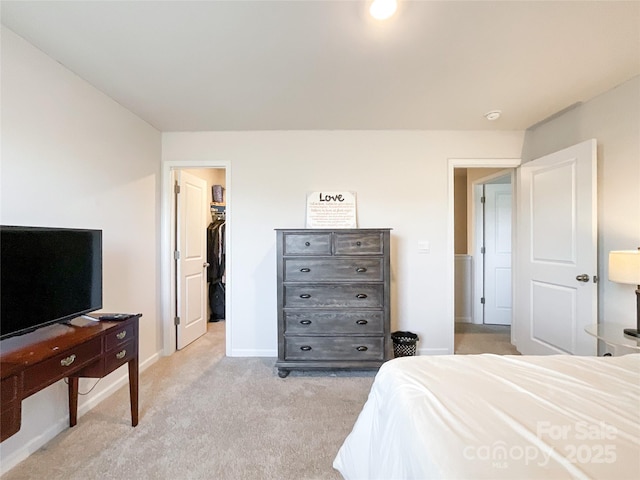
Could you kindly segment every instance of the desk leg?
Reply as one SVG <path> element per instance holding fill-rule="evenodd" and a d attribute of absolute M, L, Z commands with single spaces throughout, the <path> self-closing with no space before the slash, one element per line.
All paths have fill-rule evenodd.
<path fill-rule="evenodd" d="M 69 409 L 70 427 L 76 426 L 77 421 L 77 413 L 78 395 L 78 391 L 79 377 L 68 377 L 68 391 Z"/>
<path fill-rule="evenodd" d="M 130 402 L 131 408 L 131 412 L 132 426 L 137 426 L 138 422 L 138 379 L 139 375 L 138 364 L 138 356 L 137 356 L 128 362 L 129 376 Z"/>

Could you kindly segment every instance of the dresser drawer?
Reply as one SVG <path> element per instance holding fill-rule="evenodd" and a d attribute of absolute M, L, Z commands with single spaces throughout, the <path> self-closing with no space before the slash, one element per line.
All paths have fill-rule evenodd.
<path fill-rule="evenodd" d="M 101 344 L 103 338 L 95 338 L 73 349 L 61 354 L 25 370 L 24 375 L 24 395 L 25 397 L 64 377 L 71 375 L 82 367 L 100 358 L 102 351 Z"/>
<path fill-rule="evenodd" d="M 334 251 L 335 255 L 371 255 L 373 254 L 382 255 L 384 251 L 383 246 L 384 245 L 382 233 L 377 232 L 373 233 L 336 233 L 334 240 Z"/>
<path fill-rule="evenodd" d="M 333 334 L 357 334 L 372 335 L 384 333 L 384 311 L 357 311 L 351 310 L 347 311 L 341 310 L 332 311 L 298 310 L 298 311 L 284 311 L 285 334 L 321 334 L 329 332 Z"/>
<path fill-rule="evenodd" d="M 344 308 L 348 307 L 365 308 L 383 308 L 384 288 L 383 284 L 365 284 L 357 285 L 345 284 L 343 285 L 288 285 L 284 286 L 284 307 L 323 307 Z"/>
<path fill-rule="evenodd" d="M 302 259 L 298 258 L 290 258 L 284 259 L 284 281 L 303 281 L 307 282 L 314 281 L 383 281 L 383 258 L 327 258 L 323 259 L 311 258 Z"/>
<path fill-rule="evenodd" d="M 305 337 L 285 337 L 285 360 L 361 360 L 365 361 L 382 360 L 384 359 L 383 337 L 351 337 L 347 336 L 339 337 L 318 337 L 309 336 Z"/>
<path fill-rule="evenodd" d="M 113 332 L 108 334 L 105 339 L 105 350 L 109 350 L 134 338 L 135 334 L 136 323 L 130 323 L 128 324 L 124 324 L 122 327 L 117 329 Z"/>
<path fill-rule="evenodd" d="M 331 255 L 331 233 L 285 233 L 283 237 L 283 255 Z"/>

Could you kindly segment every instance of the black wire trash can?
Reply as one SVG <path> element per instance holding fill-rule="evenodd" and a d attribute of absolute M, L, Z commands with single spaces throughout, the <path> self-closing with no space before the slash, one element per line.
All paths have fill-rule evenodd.
<path fill-rule="evenodd" d="M 407 331 L 396 331 L 391 334 L 391 338 L 393 342 L 394 356 L 395 358 L 407 356 L 414 356 L 416 353 L 416 345 L 419 338 L 417 334 Z"/>

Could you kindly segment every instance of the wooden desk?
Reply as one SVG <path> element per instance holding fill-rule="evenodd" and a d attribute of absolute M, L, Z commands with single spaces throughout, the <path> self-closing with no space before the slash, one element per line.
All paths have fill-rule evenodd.
<path fill-rule="evenodd" d="M 74 319 L 67 324 L 54 324 L 24 335 L 8 338 L 0 342 L 0 387 L 1 407 L 0 442 L 19 431 L 21 423 L 21 401 L 63 378 L 68 377 L 70 428 L 77 423 L 78 378 L 83 377 L 101 378 L 128 362 L 132 426 L 138 425 L 138 368 L 139 320 L 141 313 L 126 320 L 117 322 L 105 321 L 96 322 L 80 317 Z"/>

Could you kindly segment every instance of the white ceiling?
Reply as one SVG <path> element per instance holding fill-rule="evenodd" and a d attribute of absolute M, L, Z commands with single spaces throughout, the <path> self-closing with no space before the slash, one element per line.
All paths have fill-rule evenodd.
<path fill-rule="evenodd" d="M 577 102 L 588 100 L 640 73 L 640 1 L 401 1 L 397 15 L 386 23 L 376 22 L 365 13 L 369 2 L 342 0 L 240 1 L 1 1 L 2 23 L 161 131 L 353 129 L 524 129 Z M 488 122 L 482 114 L 495 109 L 504 111 L 500 120 Z"/>

